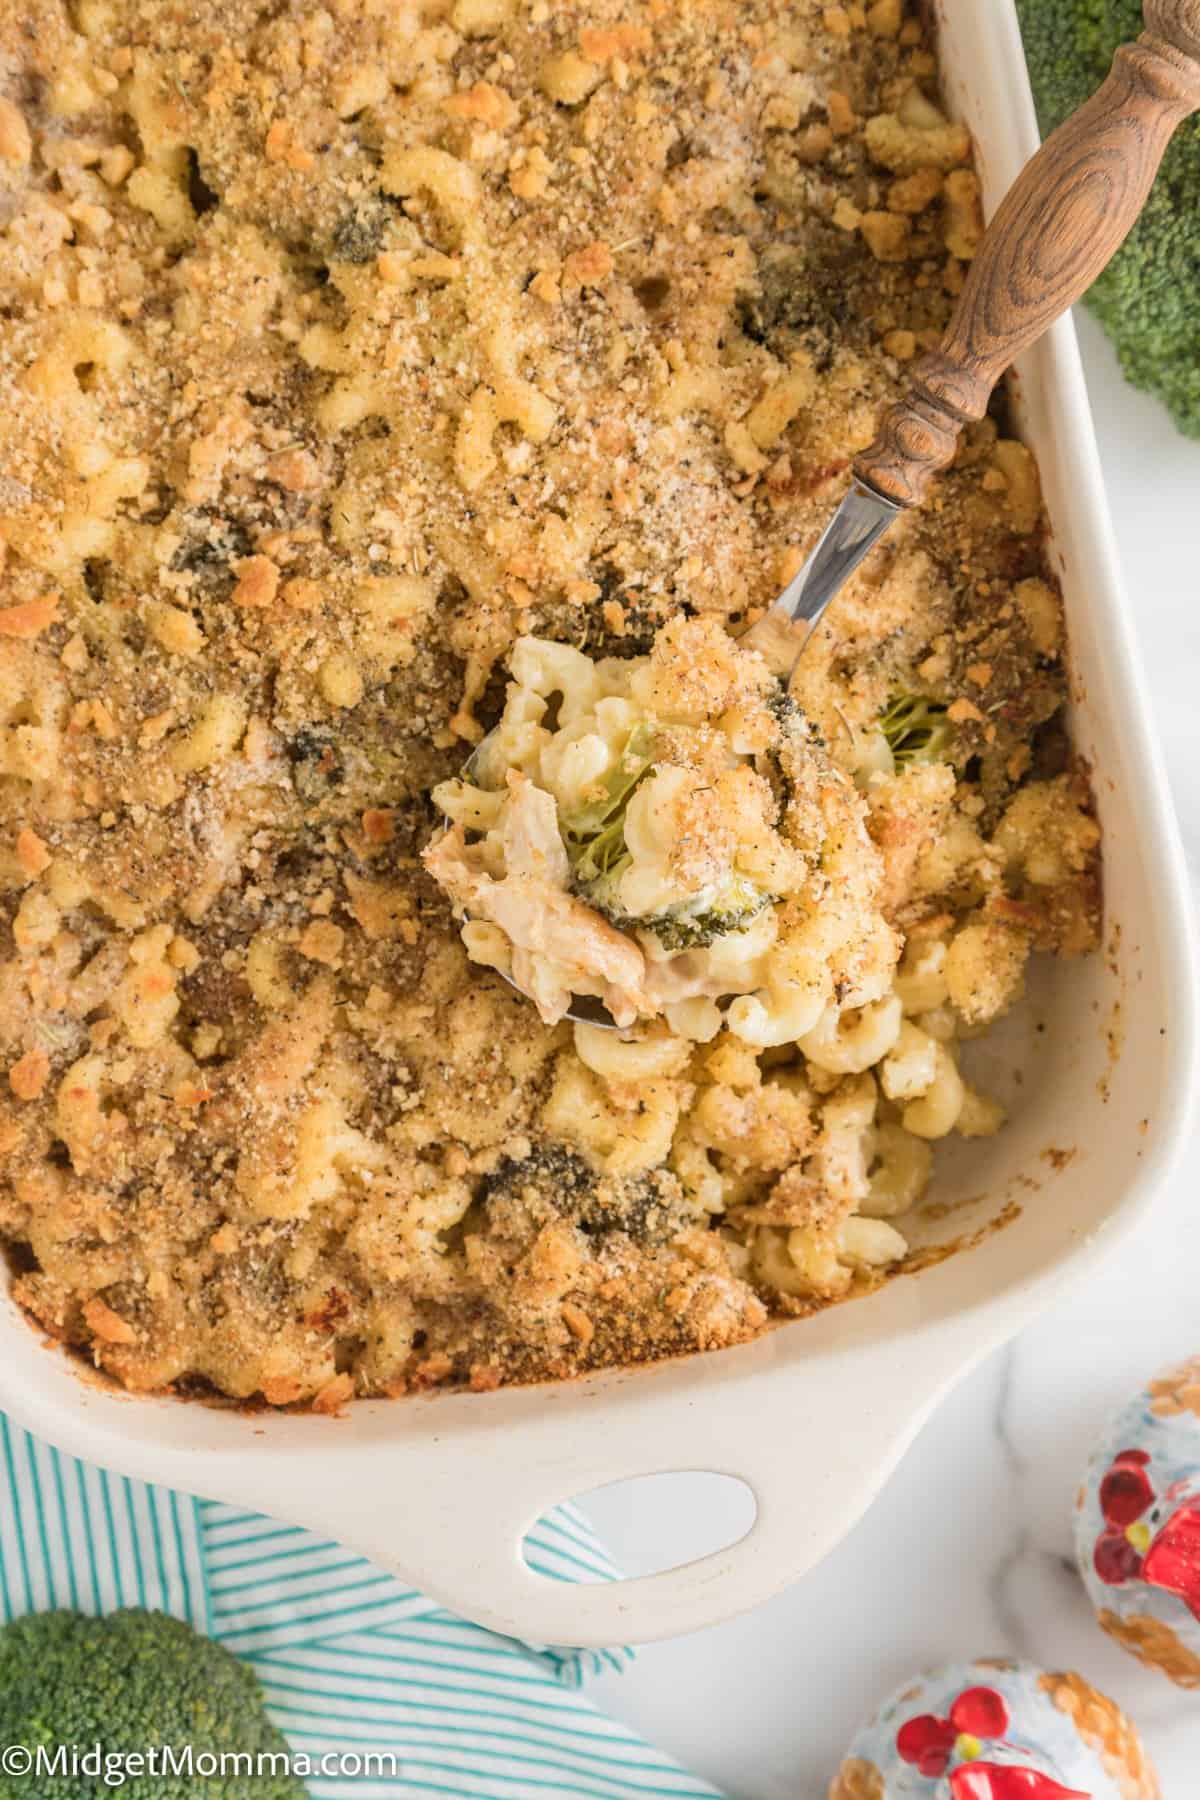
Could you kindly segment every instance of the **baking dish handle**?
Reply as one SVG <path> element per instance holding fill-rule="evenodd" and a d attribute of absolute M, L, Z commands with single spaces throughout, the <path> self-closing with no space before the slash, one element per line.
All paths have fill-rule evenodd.
<path fill-rule="evenodd" d="M 423 1482 L 410 1453 L 400 1452 L 393 1469 L 406 1501 L 386 1532 L 377 1511 L 358 1544 L 377 1562 L 457 1613 L 530 1644 L 598 1648 L 666 1638 L 711 1626 L 763 1602 L 800 1577 L 840 1542 L 877 1494 L 939 1396 L 973 1360 L 895 1356 L 881 1377 L 878 1352 L 838 1372 L 823 1359 L 804 1360 L 783 1388 L 772 1386 L 771 1420 L 764 1419 L 752 1380 L 683 1404 L 666 1392 L 651 1406 L 586 1408 L 565 1427 L 552 1400 L 541 1419 L 521 1421 L 522 1467 L 516 1472 L 484 1436 L 473 1453 L 457 1447 L 458 1470 L 446 1470 L 447 1438 L 441 1442 L 436 1484 Z M 751 1488 L 756 1504 L 755 1522 L 739 1542 L 673 1569 L 625 1581 L 559 1581 L 531 1570 L 522 1554 L 525 1535 L 553 1506 L 615 1482 L 648 1475 L 697 1471 L 735 1477 Z M 400 1535 L 415 1547 L 411 1563 L 396 1546 Z M 336 1526 L 345 1540 L 350 1522 L 342 1505 Z"/>

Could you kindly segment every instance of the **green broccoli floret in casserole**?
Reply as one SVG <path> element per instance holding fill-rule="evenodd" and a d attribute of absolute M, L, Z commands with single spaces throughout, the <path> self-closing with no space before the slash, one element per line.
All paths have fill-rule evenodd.
<path fill-rule="evenodd" d="M 611 894 L 630 861 L 624 834 L 625 813 L 629 800 L 654 767 L 654 733 L 648 725 L 638 724 L 631 733 L 621 754 L 603 784 L 601 792 L 587 805 L 559 812 L 559 823 L 577 891 L 604 912 L 603 899 Z"/>
<path fill-rule="evenodd" d="M 646 919 L 630 920 L 625 923 L 651 930 L 665 949 L 671 952 L 709 947 L 717 938 L 745 930 L 774 901 L 774 897 L 746 877 L 735 872 L 715 893 L 710 890 L 690 904 Z"/>
<path fill-rule="evenodd" d="M 900 693 L 893 696 L 879 720 L 879 727 L 888 743 L 895 769 L 899 772 L 917 764 L 948 760 L 953 731 L 946 704 L 927 696 L 911 693 Z"/>

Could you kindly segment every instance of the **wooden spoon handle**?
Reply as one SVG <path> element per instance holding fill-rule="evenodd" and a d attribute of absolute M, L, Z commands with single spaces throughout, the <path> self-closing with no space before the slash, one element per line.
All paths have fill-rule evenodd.
<path fill-rule="evenodd" d="M 962 426 L 983 416 L 993 389 L 1007 367 L 1089 288 L 1124 241 L 1145 203 L 1169 141 L 1179 123 L 1200 107 L 1200 0 L 1145 0 L 1146 30 L 1137 42 L 1121 47 L 1105 85 L 1046 141 L 1008 193 L 982 240 L 941 345 L 916 365 L 907 396 L 887 412 L 876 440 L 854 463 L 858 477 L 897 505 L 913 506 L 924 500 L 933 477 L 952 460 Z"/>

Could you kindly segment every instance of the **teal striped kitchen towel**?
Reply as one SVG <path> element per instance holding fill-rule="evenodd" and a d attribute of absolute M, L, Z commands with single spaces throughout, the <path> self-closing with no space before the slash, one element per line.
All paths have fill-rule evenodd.
<path fill-rule="evenodd" d="M 337 1544 L 241 1509 L 142 1484 L 79 1462 L 24 1432 L 0 1414 L 0 1619 L 60 1606 L 99 1614 L 125 1605 L 164 1610 L 210 1635 L 253 1666 L 265 1689 L 269 1712 L 292 1746 L 316 1764 L 329 1752 L 386 1752 L 397 1759 L 396 1777 L 309 1778 L 313 1800 L 400 1800 L 424 1795 L 461 1796 L 466 1800 L 635 1800 L 642 1796 L 721 1800 L 713 1789 L 590 1704 L 582 1684 L 597 1667 L 625 1667 L 631 1651 L 538 1651 L 458 1618 Z M 577 1510 L 562 1506 L 541 1521 L 526 1544 L 531 1564 L 563 1580 L 614 1580 L 617 1572 Z"/>

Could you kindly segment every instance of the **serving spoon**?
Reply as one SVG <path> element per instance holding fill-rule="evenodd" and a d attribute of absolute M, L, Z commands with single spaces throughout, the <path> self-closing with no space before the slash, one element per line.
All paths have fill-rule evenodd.
<path fill-rule="evenodd" d="M 1143 35 L 1120 48 L 1102 88 L 1047 139 L 1007 193 L 981 240 L 941 344 L 915 365 L 906 395 L 886 412 L 876 441 L 854 461 L 852 484 L 814 550 L 768 611 L 739 641 L 759 651 L 779 675 L 790 676 L 816 624 L 839 590 L 900 514 L 924 502 L 934 477 L 952 462 L 962 428 L 983 418 L 1000 376 L 1090 288 L 1123 243 L 1145 205 L 1169 141 L 1180 123 L 1200 108 L 1200 0 L 1145 0 Z M 575 995 L 566 1017 L 617 1030 L 616 1021 L 597 997 Z"/>
<path fill-rule="evenodd" d="M 1010 188 L 982 238 L 940 346 L 915 364 L 907 394 L 887 412 L 874 443 L 853 462 L 853 483 L 811 555 L 768 611 L 740 640 L 763 653 L 782 674 L 790 674 L 813 629 L 832 599 L 901 512 L 924 503 L 934 477 L 953 460 L 962 428 L 983 418 L 999 378 L 1093 285 L 1123 243 L 1145 206 L 1168 144 L 1179 124 L 1200 108 L 1200 0 L 1145 0 L 1142 37 L 1118 49 L 1111 72 L 1100 89 L 1047 139 Z"/>

